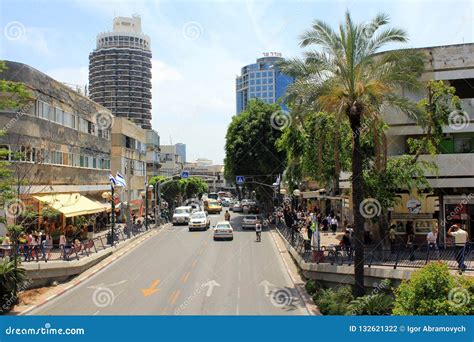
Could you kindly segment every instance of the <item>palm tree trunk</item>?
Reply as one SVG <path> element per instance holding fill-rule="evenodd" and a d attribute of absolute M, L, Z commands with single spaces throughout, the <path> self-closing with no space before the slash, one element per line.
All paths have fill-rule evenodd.
<path fill-rule="evenodd" d="M 359 208 L 363 200 L 363 184 L 362 165 L 363 157 L 360 142 L 360 115 L 355 115 L 350 117 L 350 122 L 353 135 L 352 168 L 352 195 L 355 237 L 354 242 L 355 257 L 354 264 L 354 280 L 355 278 L 354 295 L 357 297 L 365 295 L 364 278 L 364 219 Z"/>

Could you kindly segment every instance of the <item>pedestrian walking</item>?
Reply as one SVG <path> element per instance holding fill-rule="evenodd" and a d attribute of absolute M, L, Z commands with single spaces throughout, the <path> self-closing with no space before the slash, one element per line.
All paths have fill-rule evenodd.
<path fill-rule="evenodd" d="M 61 234 L 59 240 L 59 245 L 61 252 L 61 257 L 65 260 L 67 259 L 66 250 L 67 240 L 63 229 L 61 232 Z"/>
<path fill-rule="evenodd" d="M 458 267 L 460 271 L 464 271 L 466 268 L 464 261 L 464 254 L 466 246 L 468 239 L 468 233 L 456 224 L 454 224 L 448 229 L 447 235 L 454 238 L 455 242 L 456 261 L 458 262 Z"/>
<path fill-rule="evenodd" d="M 437 227 L 433 227 L 433 229 L 427 234 L 426 238 L 428 249 L 432 249 L 435 250 L 437 258 L 438 260 L 439 258 L 439 251 L 437 241 L 438 235 L 438 231 Z"/>
<path fill-rule="evenodd" d="M 334 235 L 335 235 L 338 227 L 338 221 L 336 217 L 337 216 L 333 216 L 330 221 L 331 230 L 333 234 Z"/>

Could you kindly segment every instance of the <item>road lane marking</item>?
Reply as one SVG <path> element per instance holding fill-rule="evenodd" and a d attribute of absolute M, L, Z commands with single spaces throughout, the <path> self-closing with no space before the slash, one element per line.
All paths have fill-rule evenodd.
<path fill-rule="evenodd" d="M 181 279 L 181 281 L 183 284 L 186 283 L 190 275 L 190 272 L 187 272 L 186 275 L 185 273 Z"/>
<path fill-rule="evenodd" d="M 194 268 L 196 265 L 198 261 L 197 259 L 195 260 L 194 260 L 192 264 L 192 268 Z"/>
<path fill-rule="evenodd" d="M 182 291 L 178 290 L 175 293 L 175 294 L 172 299 L 171 298 L 170 304 L 173 305 L 175 304 L 180 295 L 180 292 Z"/>
<path fill-rule="evenodd" d="M 160 290 L 157 288 L 160 283 L 160 279 L 158 279 L 154 281 L 149 288 L 141 289 L 141 293 L 142 292 L 144 297 L 147 297 Z"/>

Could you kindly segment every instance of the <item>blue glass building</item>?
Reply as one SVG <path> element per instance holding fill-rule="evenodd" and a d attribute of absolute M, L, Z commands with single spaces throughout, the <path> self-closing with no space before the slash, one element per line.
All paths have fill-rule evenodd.
<path fill-rule="evenodd" d="M 288 86 L 294 82 L 293 78 L 280 72 L 276 62 L 283 60 L 283 58 L 278 56 L 267 56 L 257 59 L 257 63 L 244 66 L 241 70 L 241 76 L 236 77 L 236 110 L 237 114 L 246 109 L 248 101 L 252 99 L 257 98 L 269 104 L 276 103 L 285 93 Z M 286 110 L 288 109 L 282 102 L 281 107 Z"/>

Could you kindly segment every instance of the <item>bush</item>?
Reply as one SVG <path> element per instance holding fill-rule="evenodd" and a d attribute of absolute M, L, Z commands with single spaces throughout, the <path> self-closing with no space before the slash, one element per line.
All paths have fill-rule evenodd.
<path fill-rule="evenodd" d="M 398 315 L 470 315 L 474 314 L 472 301 L 474 300 L 474 282 L 472 279 L 451 275 L 446 264 L 442 263 L 430 263 L 412 274 L 410 280 L 404 281 L 395 291 L 395 300 L 393 314 Z"/>
<path fill-rule="evenodd" d="M 394 301 L 393 297 L 385 293 L 378 293 L 376 294 L 371 294 L 356 298 L 348 305 L 346 314 L 351 315 L 390 315 L 392 311 Z"/>
<path fill-rule="evenodd" d="M 332 288 L 322 290 L 313 296 L 313 300 L 319 308 L 321 313 L 324 315 L 344 315 L 350 302 L 354 299 L 351 288 L 348 284 L 344 286 L 338 287 L 335 289 L 330 289 Z"/>
<path fill-rule="evenodd" d="M 306 290 L 308 294 L 312 296 L 313 295 L 318 291 L 319 287 L 317 283 L 313 280 L 308 280 L 305 285 Z"/>
<path fill-rule="evenodd" d="M 17 302 L 18 298 L 14 296 L 15 283 L 19 289 L 22 285 L 28 281 L 25 269 L 18 267 L 15 270 L 14 261 L 11 261 L 6 258 L 4 258 L 0 265 L 0 303 L 1 311 L 9 310 L 11 305 L 15 304 Z"/>

